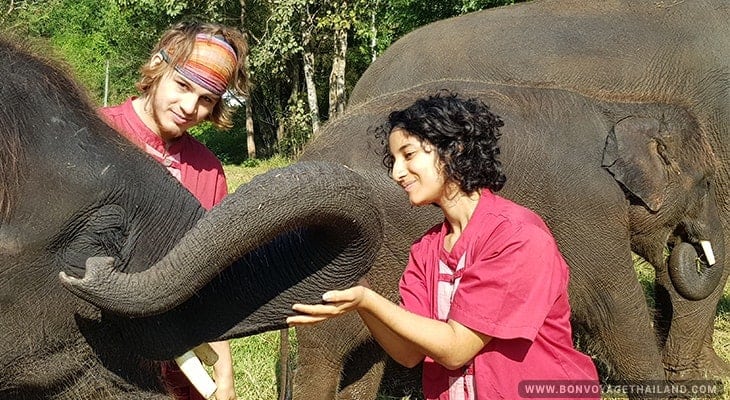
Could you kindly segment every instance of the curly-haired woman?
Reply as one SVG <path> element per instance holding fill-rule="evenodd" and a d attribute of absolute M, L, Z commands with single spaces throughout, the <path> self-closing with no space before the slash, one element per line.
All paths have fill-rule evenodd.
<path fill-rule="evenodd" d="M 444 214 L 444 222 L 434 227 L 412 245 L 408 263 L 400 282 L 401 305 L 397 305 L 363 285 L 323 294 L 324 304 L 314 305 L 297 304 L 292 307 L 300 314 L 287 319 L 291 325 L 312 324 L 356 309 L 378 342 L 392 358 L 404 366 L 413 367 L 423 362 L 423 391 L 427 399 L 486 399 L 531 397 L 530 390 L 564 390 L 568 398 L 582 397 L 576 390 L 594 392 L 584 397 L 600 398 L 597 374 L 593 361 L 573 347 L 568 296 L 568 268 L 549 229 L 537 214 L 495 194 L 506 182 L 498 156 L 499 129 L 504 123 L 483 103 L 474 99 L 465 100 L 447 92 L 416 101 L 409 108 L 391 113 L 386 123 L 378 129 L 387 143 L 383 161 L 393 179 L 404 189 L 413 205 L 437 205 Z"/>

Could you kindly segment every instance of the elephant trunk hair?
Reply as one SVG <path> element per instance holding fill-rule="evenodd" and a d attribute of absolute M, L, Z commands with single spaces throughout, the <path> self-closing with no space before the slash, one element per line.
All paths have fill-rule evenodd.
<path fill-rule="evenodd" d="M 116 270 L 112 259 L 88 259 L 85 277 L 78 279 L 60 273 L 61 282 L 69 291 L 106 311 L 128 317 L 143 317 L 161 314 L 184 302 L 205 286 L 221 272 L 249 253 L 283 234 L 303 228 L 341 232 L 337 235 L 328 235 L 344 242 L 347 257 L 361 262 L 323 266 L 338 269 L 324 273 L 354 282 L 366 273 L 374 261 L 382 238 L 381 219 L 375 204 L 371 187 L 363 178 L 345 166 L 321 162 L 300 162 L 288 167 L 272 170 L 255 178 L 241 187 L 203 217 L 162 260 L 147 270 L 130 274 Z M 260 275 L 270 273 L 272 268 L 301 268 L 295 254 L 286 266 L 261 265 Z M 236 282 L 245 286 L 249 282 Z M 262 288 L 247 289 L 254 292 Z"/>

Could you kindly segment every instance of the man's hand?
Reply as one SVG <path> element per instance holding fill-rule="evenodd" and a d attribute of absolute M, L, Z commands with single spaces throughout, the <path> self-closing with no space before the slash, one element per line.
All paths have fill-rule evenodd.
<path fill-rule="evenodd" d="M 230 346 L 230 342 L 226 341 L 209 343 L 218 355 L 218 361 L 213 365 L 214 378 L 217 388 L 214 398 L 217 400 L 236 400 L 237 398 L 235 390 L 233 364 Z"/>

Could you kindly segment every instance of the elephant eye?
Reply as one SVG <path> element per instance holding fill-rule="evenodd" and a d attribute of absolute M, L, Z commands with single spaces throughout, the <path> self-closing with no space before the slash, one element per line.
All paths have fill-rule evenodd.
<path fill-rule="evenodd" d="M 711 177 L 706 175 L 699 184 L 708 192 L 711 190 L 713 181 L 712 181 Z"/>

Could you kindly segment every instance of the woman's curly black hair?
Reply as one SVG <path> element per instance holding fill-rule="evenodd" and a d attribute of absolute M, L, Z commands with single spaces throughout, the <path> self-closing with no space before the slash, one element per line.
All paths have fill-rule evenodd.
<path fill-rule="evenodd" d="M 376 128 L 376 132 L 384 141 L 383 164 L 388 170 L 388 174 L 392 174 L 394 159 L 388 148 L 388 141 L 390 133 L 397 128 L 403 129 L 423 142 L 429 143 L 437 149 L 439 158 L 443 162 L 445 178 L 457 183 L 463 192 L 470 194 L 482 188 L 488 188 L 497 193 L 505 184 L 506 178 L 497 156 L 500 152 L 497 142 L 501 135 L 498 128 L 504 125 L 500 117 L 489 111 L 488 106 L 478 99 L 464 99 L 455 94 L 445 91 L 417 101 L 406 109 L 392 112 L 385 123 Z"/>

